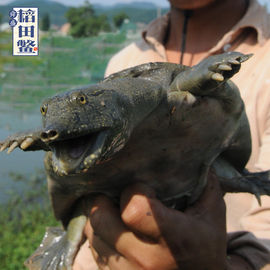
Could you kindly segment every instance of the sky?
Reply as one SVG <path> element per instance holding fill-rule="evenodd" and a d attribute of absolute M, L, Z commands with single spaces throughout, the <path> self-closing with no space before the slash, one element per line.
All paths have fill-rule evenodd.
<path fill-rule="evenodd" d="M 102 4 L 105 5 L 109 6 L 113 5 L 117 3 L 121 3 L 138 2 L 147 1 L 155 3 L 161 7 L 169 7 L 169 3 L 168 0 L 102 0 Z M 73 6 L 78 6 L 83 4 L 85 0 L 52 0 L 66 5 Z M 270 12 L 270 5 L 269 0 L 259 0 L 259 1 L 262 5 L 267 4 L 268 4 L 268 9 Z M 0 5 L 3 5 L 11 2 L 14 0 L 0 0 Z M 90 0 L 89 2 L 93 4 L 100 4 L 100 0 Z"/>

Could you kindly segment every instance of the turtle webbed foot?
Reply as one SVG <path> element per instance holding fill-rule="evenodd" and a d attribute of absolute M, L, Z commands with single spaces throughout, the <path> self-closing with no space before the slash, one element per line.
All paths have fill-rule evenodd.
<path fill-rule="evenodd" d="M 74 259 L 73 252 L 71 252 L 70 246 L 68 241 L 67 232 L 60 227 L 50 227 L 46 229 L 46 233 L 40 245 L 34 253 L 26 260 L 25 264 L 29 269 L 34 270 L 72 270 L 72 264 Z"/>
<path fill-rule="evenodd" d="M 257 173 L 251 173 L 246 170 L 241 171 L 240 173 L 233 167 L 223 158 L 219 156 L 212 164 L 216 171 L 220 182 L 221 188 L 223 192 L 239 193 L 242 192 L 254 194 L 257 199 L 259 204 L 261 203 L 260 196 L 265 195 L 270 196 L 270 180 L 269 182 L 270 171 L 261 172 Z"/>

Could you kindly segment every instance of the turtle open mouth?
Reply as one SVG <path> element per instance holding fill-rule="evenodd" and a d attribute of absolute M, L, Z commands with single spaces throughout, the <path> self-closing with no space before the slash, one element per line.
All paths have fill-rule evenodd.
<path fill-rule="evenodd" d="M 69 155 L 72 159 L 77 159 L 82 155 L 86 148 L 89 143 L 91 144 L 93 141 L 93 134 L 92 134 L 81 137 L 72 139 L 70 139 L 66 141 L 67 145 L 67 151 Z"/>
<path fill-rule="evenodd" d="M 82 136 L 69 139 L 61 140 L 50 143 L 49 146 L 53 153 L 53 167 L 55 172 L 59 174 L 65 175 L 76 174 L 81 172 L 86 171 L 92 167 L 101 158 L 103 147 L 105 143 L 108 131 L 104 130 Z"/>

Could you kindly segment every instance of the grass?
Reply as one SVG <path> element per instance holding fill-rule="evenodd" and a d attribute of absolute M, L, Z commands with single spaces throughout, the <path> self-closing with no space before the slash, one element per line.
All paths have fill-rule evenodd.
<path fill-rule="evenodd" d="M 19 194 L 14 192 L 10 194 L 10 200 L 4 204 L 0 204 L 0 243 L 0 269 L 11 270 L 18 270 L 27 269 L 22 263 L 30 256 L 39 245 L 45 233 L 45 226 L 59 226 L 59 223 L 55 219 L 52 212 L 47 191 L 47 187 L 45 177 L 45 173 L 42 169 L 29 178 L 21 174 L 11 175 L 12 180 L 17 181 L 27 185 L 27 189 Z"/>
<path fill-rule="evenodd" d="M 39 49 L 39 56 L 35 57 L 19 56 L 12 56 L 11 33 L 0 33 L 0 49 L 1 53 L 0 58 L 0 97 L 1 101 L 9 103 L 19 103 L 36 104 L 41 103 L 44 99 L 53 95 L 59 92 L 86 85 L 96 83 L 102 79 L 107 64 L 112 55 L 119 51 L 123 46 L 126 39 L 125 34 L 121 33 L 116 34 L 110 33 L 103 34 L 97 37 L 77 39 L 50 35 L 41 38 Z"/>

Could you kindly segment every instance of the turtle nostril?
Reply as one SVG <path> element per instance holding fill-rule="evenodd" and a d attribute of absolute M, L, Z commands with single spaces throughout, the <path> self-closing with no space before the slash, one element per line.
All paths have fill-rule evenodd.
<path fill-rule="evenodd" d="M 58 137 L 58 135 L 57 131 L 53 130 L 50 130 L 47 134 L 49 139 L 50 138 L 52 140 Z"/>
<path fill-rule="evenodd" d="M 40 137 L 43 142 L 47 142 L 51 140 L 55 140 L 59 135 L 57 131 L 55 130 L 48 130 L 50 131 L 42 132 L 40 136 Z"/>
<path fill-rule="evenodd" d="M 43 140 L 43 141 L 47 139 L 48 139 L 47 133 L 46 132 L 42 132 L 40 136 L 41 140 Z"/>

